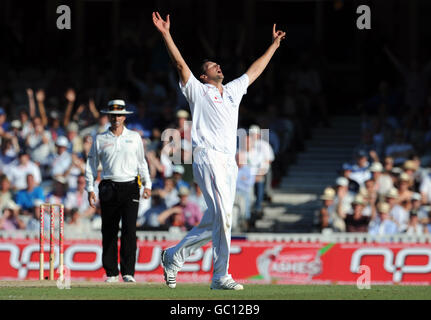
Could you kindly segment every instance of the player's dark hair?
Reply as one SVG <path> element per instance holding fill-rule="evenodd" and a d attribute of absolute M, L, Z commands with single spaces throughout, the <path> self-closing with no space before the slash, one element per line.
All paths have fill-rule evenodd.
<path fill-rule="evenodd" d="M 205 68 L 205 64 L 210 61 L 212 60 L 209 59 L 204 59 L 201 64 L 200 67 L 200 75 L 205 74 L 206 70 Z"/>

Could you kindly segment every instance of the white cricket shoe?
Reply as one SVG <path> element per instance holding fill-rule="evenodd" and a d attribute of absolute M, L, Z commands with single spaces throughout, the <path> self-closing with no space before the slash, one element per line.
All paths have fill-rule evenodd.
<path fill-rule="evenodd" d="M 161 263 L 164 270 L 164 277 L 165 281 L 169 288 L 173 288 L 172 289 L 176 287 L 176 281 L 177 271 L 175 271 L 169 268 L 168 267 L 166 252 L 166 250 L 163 250 L 161 254 Z"/>
<path fill-rule="evenodd" d="M 133 276 L 129 275 L 124 275 L 123 277 L 122 275 L 123 281 L 123 282 L 134 283 L 136 283 L 136 281 Z"/>
<path fill-rule="evenodd" d="M 222 283 L 219 281 L 213 281 L 211 284 L 211 285 L 210 289 L 215 290 L 242 290 L 244 289 L 242 285 L 236 282 L 232 279 L 230 279 Z"/>
<path fill-rule="evenodd" d="M 111 277 L 106 277 L 108 278 L 104 281 L 107 283 L 115 283 L 119 282 L 119 276 L 109 276 Z"/>

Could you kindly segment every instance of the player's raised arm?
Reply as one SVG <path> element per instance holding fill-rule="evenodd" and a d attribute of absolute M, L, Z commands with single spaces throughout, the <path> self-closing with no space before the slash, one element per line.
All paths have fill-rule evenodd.
<path fill-rule="evenodd" d="M 172 38 L 169 30 L 170 28 L 170 17 L 168 13 L 166 20 L 167 21 L 163 20 L 158 12 L 153 12 L 152 15 L 153 22 L 155 26 L 161 34 L 162 36 L 171 59 L 178 71 L 181 83 L 184 86 L 187 82 L 190 76 L 191 72 L 189 68 L 181 55 Z"/>
<path fill-rule="evenodd" d="M 251 85 L 260 75 L 264 70 L 271 59 L 273 55 L 280 45 L 281 40 L 285 39 L 286 33 L 280 30 L 276 30 L 276 24 L 273 25 L 272 39 L 272 43 L 263 55 L 254 62 L 249 68 L 246 73 L 249 78 L 249 85 Z"/>

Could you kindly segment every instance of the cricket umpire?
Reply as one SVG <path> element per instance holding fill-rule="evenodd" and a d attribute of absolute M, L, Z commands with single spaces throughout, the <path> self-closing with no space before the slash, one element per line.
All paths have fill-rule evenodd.
<path fill-rule="evenodd" d="M 102 167 L 102 180 L 98 187 L 102 221 L 102 238 L 103 248 L 102 261 L 107 277 L 106 282 L 119 282 L 118 257 L 118 246 L 117 248 L 119 225 L 121 219 L 120 271 L 124 282 L 136 282 L 134 278 L 136 255 L 136 225 L 140 194 L 141 178 L 144 185 L 143 197 L 148 199 L 151 195 L 151 181 L 147 163 L 145 159 L 143 143 L 139 134 L 126 128 L 125 123 L 126 115 L 133 113 L 126 110 L 126 103 L 122 100 L 111 100 L 108 104 L 108 109 L 100 112 L 108 114 L 111 125 L 109 129 L 97 135 L 94 141 L 87 160 L 85 175 L 88 194 L 88 200 L 91 206 L 95 208 L 96 196 L 94 190 L 94 182 L 97 176 L 97 169 L 100 163 Z"/>

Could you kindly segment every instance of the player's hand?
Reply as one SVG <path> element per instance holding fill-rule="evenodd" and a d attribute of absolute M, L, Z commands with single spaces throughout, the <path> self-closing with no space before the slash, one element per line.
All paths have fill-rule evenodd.
<path fill-rule="evenodd" d="M 276 30 L 276 24 L 274 24 L 273 27 L 272 38 L 272 42 L 274 43 L 279 47 L 281 40 L 284 40 L 286 36 L 286 32 L 280 30 Z"/>
<path fill-rule="evenodd" d="M 26 91 L 28 96 L 31 97 L 33 96 L 33 90 L 31 88 L 27 88 Z"/>
<path fill-rule="evenodd" d="M 162 34 L 167 33 L 169 32 L 170 26 L 170 20 L 169 13 L 166 17 L 166 21 L 162 19 L 159 13 L 160 12 L 153 12 L 152 15 L 153 22 L 156 27 Z"/>
<path fill-rule="evenodd" d="M 96 208 L 96 196 L 94 192 L 89 192 L 88 194 L 88 198 L 89 204 L 92 208 Z"/>
<path fill-rule="evenodd" d="M 144 188 L 143 197 L 145 199 L 147 199 L 151 197 L 151 189 L 147 188 Z"/>

